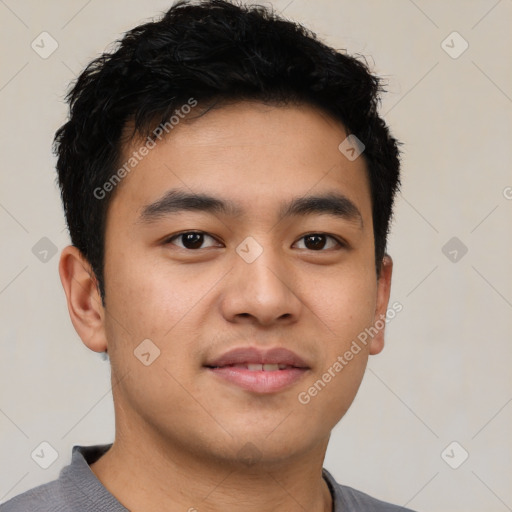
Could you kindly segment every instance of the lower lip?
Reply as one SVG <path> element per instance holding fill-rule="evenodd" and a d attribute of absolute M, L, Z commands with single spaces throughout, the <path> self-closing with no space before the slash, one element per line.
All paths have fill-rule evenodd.
<path fill-rule="evenodd" d="M 306 373 L 307 369 L 303 368 L 295 368 L 271 371 L 252 371 L 244 368 L 234 367 L 221 367 L 217 368 L 209 368 L 209 370 L 222 379 L 232 383 L 246 390 L 258 393 L 273 393 L 283 390 L 297 382 Z"/>

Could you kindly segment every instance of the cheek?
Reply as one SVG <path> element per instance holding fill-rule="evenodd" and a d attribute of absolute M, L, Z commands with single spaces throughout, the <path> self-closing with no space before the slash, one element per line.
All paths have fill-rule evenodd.
<path fill-rule="evenodd" d="M 157 411 L 163 423 L 178 428 L 173 412 L 177 408 L 186 408 L 190 403 L 190 394 L 176 382 L 190 382 L 191 365 L 182 364 L 190 355 L 190 349 L 196 335 L 195 331 L 189 328 L 183 337 L 183 326 L 187 325 L 189 314 L 207 289 L 203 279 L 202 286 L 198 279 L 190 281 L 179 271 L 174 270 L 172 274 L 163 265 L 138 259 L 135 254 L 125 256 L 112 254 L 112 261 L 118 261 L 118 265 L 106 264 L 106 314 L 105 323 L 112 371 L 120 381 L 117 393 L 123 397 L 121 401 L 127 403 L 142 416 L 149 420 L 153 411 Z M 193 392 L 193 385 L 187 384 L 187 390 Z"/>
<path fill-rule="evenodd" d="M 134 253 L 128 257 L 118 256 L 118 265 L 109 265 L 106 283 L 107 307 L 112 317 L 118 317 L 121 323 L 126 325 L 127 329 L 135 339 L 161 339 L 195 306 L 210 286 L 207 275 L 201 279 L 193 278 L 174 266 L 137 257 Z"/>
<path fill-rule="evenodd" d="M 324 322 L 319 324 L 324 326 L 326 333 L 335 338 L 330 347 L 342 350 L 345 344 L 356 337 L 359 333 L 372 324 L 376 307 L 377 277 L 367 270 L 367 272 L 335 273 L 323 279 L 316 288 L 315 293 L 309 293 L 311 307 Z"/>
<path fill-rule="evenodd" d="M 107 309 L 105 323 L 111 363 L 118 376 L 124 375 L 126 370 L 135 371 L 134 375 L 140 375 L 144 382 L 143 389 L 149 389 L 152 395 L 161 385 L 153 369 L 157 367 L 165 367 L 180 381 L 191 383 L 198 356 L 197 340 L 201 338 L 201 311 L 204 311 L 207 291 L 214 287 L 219 278 L 216 273 L 192 269 L 180 269 L 163 261 L 146 262 L 132 255 L 128 258 L 118 257 L 119 264 L 115 266 L 111 265 L 106 283 Z M 151 340 L 151 343 L 145 342 L 158 356 L 154 363 L 146 369 L 136 357 L 143 340 Z M 169 374 L 163 374 L 163 383 L 171 378 Z"/>
<path fill-rule="evenodd" d="M 376 278 L 368 272 L 348 275 L 324 281 L 311 298 L 314 302 L 311 307 L 321 321 L 316 322 L 318 338 L 321 342 L 321 362 L 312 377 L 301 390 L 304 394 L 301 403 L 319 414 L 325 415 L 333 424 L 342 417 L 354 398 L 364 374 L 368 357 L 368 346 L 357 337 L 373 324 L 376 302 Z"/>

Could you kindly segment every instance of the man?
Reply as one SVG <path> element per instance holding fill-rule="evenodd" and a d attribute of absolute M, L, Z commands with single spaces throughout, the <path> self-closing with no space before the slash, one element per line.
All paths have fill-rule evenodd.
<path fill-rule="evenodd" d="M 242 511 L 383 511 L 404 510 L 337 483 L 322 466 L 331 430 L 344 415 L 357 393 L 369 356 L 382 351 L 393 264 L 385 249 L 394 196 L 399 185 L 398 144 L 376 111 L 381 82 L 361 63 L 320 43 L 313 34 L 261 7 L 238 6 L 221 0 L 177 3 L 159 20 L 128 31 L 116 51 L 94 60 L 79 77 L 69 95 L 70 119 L 56 132 L 57 171 L 72 244 L 62 251 L 59 270 L 73 324 L 88 349 L 109 354 L 117 430 L 113 445 L 73 448 L 72 463 L 63 469 L 58 480 L 23 493 L 0 507 L 1 511 Z"/>

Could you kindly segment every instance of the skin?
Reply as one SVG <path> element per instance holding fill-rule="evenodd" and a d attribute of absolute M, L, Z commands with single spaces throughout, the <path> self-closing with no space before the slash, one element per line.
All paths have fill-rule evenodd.
<path fill-rule="evenodd" d="M 333 502 L 321 472 L 330 433 L 352 403 L 364 374 L 368 356 L 383 350 L 383 329 L 306 405 L 299 403 L 297 394 L 308 389 L 349 347 L 358 334 L 374 324 L 387 310 L 393 261 L 385 256 L 379 280 L 376 276 L 370 190 L 363 157 L 350 162 L 337 148 L 346 137 L 344 126 L 313 106 L 270 106 L 255 102 L 244 102 L 213 110 L 200 118 L 181 123 L 147 155 L 117 188 L 107 214 L 105 249 L 105 307 L 101 300 L 91 268 L 74 246 L 63 249 L 59 268 L 72 322 L 85 345 L 93 351 L 109 351 L 117 434 L 112 448 L 90 468 L 121 504 L 135 512 L 146 510 L 255 511 L 331 511 Z M 238 346 L 287 347 L 305 360 L 310 367 L 301 380 L 285 390 L 263 396 L 225 382 L 203 367 L 206 361 Z M 151 223 L 138 220 L 143 207 L 158 200 L 169 188 L 213 195 L 236 202 L 244 212 L 239 216 L 187 211 L 166 215 Z M 277 220 L 280 201 L 322 192 L 341 192 L 357 206 L 363 222 L 317 213 Z M 234 249 L 250 235 L 260 244 L 264 252 L 249 265 Z M 160 356 L 146 367 L 133 353 L 143 339 L 150 339 L 160 349 Z M 192 230 L 208 233 L 200 249 L 185 249 L 182 237 L 167 241 L 172 235 Z M 305 244 L 304 235 L 323 232 L 347 242 L 344 248 L 328 237 L 324 248 L 315 251 Z M 135 140 L 124 148 L 126 157 L 142 143 Z M 246 459 L 247 450 L 254 456 L 251 464 Z"/>

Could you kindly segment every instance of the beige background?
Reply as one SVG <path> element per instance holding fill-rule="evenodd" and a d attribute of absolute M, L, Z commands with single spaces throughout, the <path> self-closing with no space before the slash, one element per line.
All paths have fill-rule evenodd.
<path fill-rule="evenodd" d="M 272 3 L 288 17 L 305 23 L 333 46 L 367 56 L 375 71 L 389 80 L 389 91 L 381 107 L 396 136 L 404 142 L 403 191 L 399 198 L 389 249 L 396 263 L 391 301 L 403 303 L 403 311 L 388 325 L 387 348 L 371 360 L 366 378 L 351 410 L 334 431 L 325 464 L 339 481 L 380 497 L 424 512 L 512 511 L 512 379 L 511 375 L 512 287 L 512 175 L 511 171 L 512 109 L 512 0 L 451 1 L 403 0 L 328 1 L 286 0 Z M 0 77 L 1 141 L 0 227 L 2 235 L 0 277 L 0 433 L 0 502 L 36 485 L 56 478 L 61 467 L 69 463 L 72 445 L 112 442 L 114 425 L 108 363 L 84 347 L 71 326 L 57 271 L 58 255 L 49 253 L 44 263 L 31 250 L 45 236 L 60 250 L 68 243 L 50 148 L 53 134 L 67 116 L 63 98 L 68 82 L 94 57 L 128 29 L 168 8 L 170 1 L 0 0 L 1 73 Z M 48 469 L 39 468 L 30 455 L 45 440 L 60 454 Z M 30 46 L 44 30 L 58 42 L 58 49 L 44 60 Z M 454 236 L 460 247 L 441 248 Z M 462 461 L 463 449 L 470 455 L 457 469 L 451 469 Z M 469 49 L 454 59 L 466 41 Z M 461 257 L 461 243 L 469 250 Z"/>

